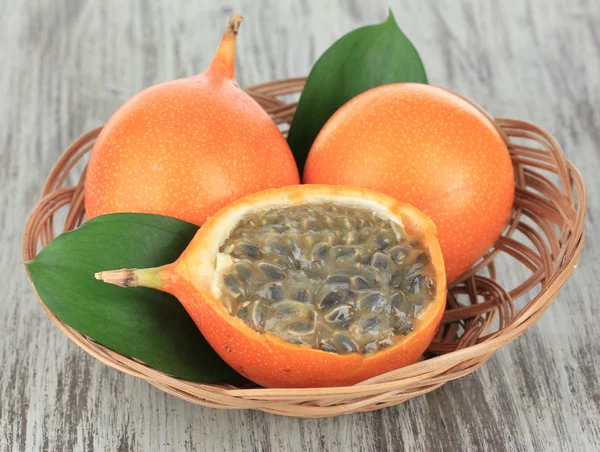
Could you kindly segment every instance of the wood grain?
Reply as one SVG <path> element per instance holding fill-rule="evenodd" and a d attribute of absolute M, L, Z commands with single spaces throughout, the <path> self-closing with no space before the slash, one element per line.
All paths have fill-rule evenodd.
<path fill-rule="evenodd" d="M 34 205 L 44 179 L 60 152 L 81 133 L 103 123 L 122 102 L 148 85 L 204 70 L 214 51 L 222 28 L 233 9 L 247 17 L 240 32 L 237 75 L 242 87 L 274 79 L 305 75 L 316 58 L 339 36 L 359 26 L 384 20 L 388 2 L 302 0 L 298 2 L 234 1 L 211 6 L 197 0 L 132 2 L 79 0 L 10 2 L 0 0 L 0 167 L 0 273 L 3 277 L 0 313 L 0 450 L 120 450 L 124 451 L 177 450 L 221 451 L 330 450 L 596 450 L 600 449 L 600 309 L 595 297 L 600 291 L 597 254 L 600 211 L 600 151 L 600 10 L 594 0 L 497 2 L 442 0 L 391 2 L 398 22 L 422 53 L 431 83 L 447 86 L 475 100 L 494 115 L 524 119 L 543 126 L 556 136 L 570 159 L 582 170 L 590 193 L 586 248 L 578 267 L 556 301 L 532 330 L 501 350 L 478 372 L 402 405 L 377 412 L 317 420 L 290 419 L 251 411 L 224 411 L 193 406 L 100 364 L 69 342 L 47 318 L 27 283 L 20 260 L 20 236 L 27 213 Z"/>

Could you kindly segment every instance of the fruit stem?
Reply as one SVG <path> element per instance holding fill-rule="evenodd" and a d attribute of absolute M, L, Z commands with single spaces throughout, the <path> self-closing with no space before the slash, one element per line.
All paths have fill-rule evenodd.
<path fill-rule="evenodd" d="M 243 20 L 243 17 L 237 14 L 233 14 L 230 19 L 226 27 L 215 55 L 208 69 L 208 71 L 222 76 L 227 78 L 234 79 L 235 65 L 235 56 L 236 38 L 240 25 Z"/>
<path fill-rule="evenodd" d="M 170 272 L 167 272 L 167 266 L 142 269 L 128 268 L 109 271 L 103 271 L 95 273 L 95 278 L 104 282 L 126 288 L 131 287 L 146 287 L 163 290 L 169 281 Z"/>

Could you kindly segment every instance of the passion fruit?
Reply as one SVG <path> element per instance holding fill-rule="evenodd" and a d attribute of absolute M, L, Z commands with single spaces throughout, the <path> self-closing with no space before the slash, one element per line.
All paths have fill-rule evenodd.
<path fill-rule="evenodd" d="M 132 212 L 160 214 L 174 217 L 199 225 L 220 208 L 245 195 L 267 189 L 299 183 L 299 174 L 292 153 L 277 126 L 261 106 L 239 87 L 234 76 L 236 38 L 242 18 L 234 14 L 228 24 L 212 62 L 206 71 L 198 75 L 155 85 L 137 94 L 118 109 L 106 124 L 95 143 L 87 170 L 85 189 L 85 205 L 88 218 L 115 212 Z"/>
<path fill-rule="evenodd" d="M 313 387 L 349 385 L 414 362 L 425 350 L 434 336 L 445 307 L 446 285 L 444 266 L 433 222 L 415 208 L 380 193 L 354 187 L 307 185 L 268 190 L 245 197 L 219 211 L 206 222 L 177 261 L 158 268 L 105 271 L 95 274 L 97 278 L 123 287 L 138 286 L 153 287 L 173 294 L 179 299 L 208 341 L 224 360 L 242 375 L 264 387 Z"/>
<path fill-rule="evenodd" d="M 306 183 L 361 186 L 379 191 L 413 205 L 430 217 L 436 225 L 446 267 L 448 282 L 457 279 L 492 247 L 507 224 L 512 208 L 514 196 L 514 174 L 509 151 L 496 126 L 481 110 L 465 99 L 445 89 L 427 85 L 405 83 L 384 85 L 362 93 L 341 107 L 322 128 L 309 153 L 302 180 Z"/>

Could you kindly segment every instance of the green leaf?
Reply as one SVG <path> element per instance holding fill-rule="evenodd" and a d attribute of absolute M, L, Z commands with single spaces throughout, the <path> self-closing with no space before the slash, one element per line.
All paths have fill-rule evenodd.
<path fill-rule="evenodd" d="M 388 19 L 382 24 L 363 27 L 346 34 L 325 51 L 312 68 L 300 98 L 288 136 L 288 142 L 293 152 L 301 174 L 311 146 L 326 121 L 345 103 L 360 93 L 377 86 L 398 82 L 428 83 L 423 64 L 416 49 L 398 26 L 390 9 Z"/>
<path fill-rule="evenodd" d="M 134 288 L 124 289 L 106 284 L 94 278 L 94 273 L 103 270 L 133 267 L 142 268 L 159 266 L 176 260 L 198 230 L 197 226 L 169 217 L 144 214 L 111 214 L 92 219 L 74 231 L 61 234 L 40 252 L 36 258 L 26 264 L 38 294 L 48 308 L 63 322 L 114 351 L 137 359 L 162 372 L 185 379 L 206 382 L 232 381 L 240 378 L 211 348 L 177 299 L 169 294 L 146 288 Z"/>

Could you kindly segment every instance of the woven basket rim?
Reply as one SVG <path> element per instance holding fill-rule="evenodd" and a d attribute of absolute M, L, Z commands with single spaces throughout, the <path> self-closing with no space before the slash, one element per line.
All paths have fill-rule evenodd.
<path fill-rule="evenodd" d="M 60 321 L 45 305 L 37 293 L 28 272 L 28 277 L 41 305 L 56 325 L 75 343 L 93 357 L 120 371 L 146 380 L 161 390 L 193 403 L 216 408 L 248 408 L 295 417 L 325 417 L 354 412 L 368 411 L 394 405 L 437 388 L 446 382 L 473 372 L 490 358 L 497 349 L 513 340 L 529 328 L 550 305 L 573 270 L 583 248 L 587 195 L 581 174 L 565 157 L 556 140 L 546 131 L 530 123 L 504 118 L 493 118 L 479 106 L 466 99 L 492 121 L 509 147 L 517 176 L 517 199 L 506 240 L 526 257 L 543 263 L 523 285 L 532 285 L 514 293 L 519 295 L 542 283 L 541 291 L 519 311 L 509 316 L 510 322 L 499 331 L 483 337 L 477 327 L 473 327 L 479 334 L 464 347 L 430 358 L 352 386 L 328 388 L 277 389 L 257 388 L 237 388 L 231 385 L 198 383 L 172 377 L 104 347 Z M 64 187 L 67 177 L 77 161 L 88 153 L 102 126 L 82 135 L 69 146 L 57 161 L 43 187 L 40 200 L 27 219 L 22 241 L 22 252 L 25 262 L 37 255 L 40 239 L 44 247 L 53 237 L 53 215 L 59 208 L 69 205 L 69 211 L 65 224 L 69 230 L 83 221 L 83 185 L 85 169 L 77 186 Z M 307 78 L 302 77 L 260 84 L 246 89 L 271 115 L 278 124 L 290 123 L 296 104 L 283 102 L 278 96 L 300 92 Z M 510 241 L 510 233 L 519 227 L 522 213 L 527 212 L 533 217 L 540 216 L 542 225 L 551 224 L 544 215 L 560 222 L 560 240 L 546 229 L 550 251 L 535 256 Z M 493 286 L 495 272 L 494 257 L 504 247 L 504 252 L 517 252 L 504 243 L 497 243 L 487 256 L 455 284 L 457 290 L 476 291 L 485 283 Z M 535 172 L 549 169 L 559 177 L 563 190 Z M 534 180 L 536 190 L 546 190 L 547 198 L 542 199 L 542 208 L 535 207 L 541 198 L 533 196 L 526 182 Z M 542 148 L 537 151 L 532 147 L 515 144 L 514 139 L 532 140 Z M 492 276 L 487 280 L 474 274 L 487 266 Z M 499 288 L 499 296 L 511 296 L 506 290 Z M 489 318 L 472 310 L 477 319 Z M 511 298 L 506 306 L 514 308 Z"/>

